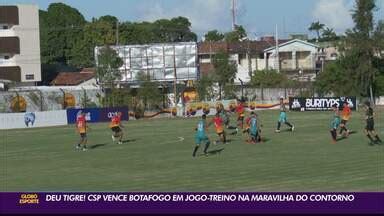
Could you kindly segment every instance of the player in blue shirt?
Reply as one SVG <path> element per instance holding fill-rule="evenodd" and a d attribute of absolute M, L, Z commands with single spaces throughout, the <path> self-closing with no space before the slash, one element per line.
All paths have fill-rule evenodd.
<path fill-rule="evenodd" d="M 192 156 L 195 157 L 196 155 L 197 149 L 198 151 L 199 147 L 202 142 L 205 142 L 204 154 L 207 156 L 208 155 L 207 150 L 210 144 L 210 141 L 206 133 L 207 127 L 206 119 L 206 115 L 204 114 L 199 121 L 196 128 L 195 129 L 196 132 L 195 137 L 195 141 L 196 145 L 194 149 L 193 154 Z"/>

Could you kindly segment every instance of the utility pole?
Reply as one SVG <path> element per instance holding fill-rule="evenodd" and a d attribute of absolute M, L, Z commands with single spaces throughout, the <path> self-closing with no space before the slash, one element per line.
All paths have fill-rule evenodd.
<path fill-rule="evenodd" d="M 279 49 L 278 34 L 278 27 L 276 23 L 276 33 L 275 31 L 276 37 L 275 35 L 276 39 L 275 37 L 276 48 L 275 53 L 276 51 L 275 59 L 276 57 L 276 68 L 278 73 L 280 73 L 280 69 L 279 54 Z"/>
<path fill-rule="evenodd" d="M 116 24 L 116 46 L 120 45 L 119 44 L 119 22 L 117 19 Z"/>
<path fill-rule="evenodd" d="M 232 11 L 231 9 L 232 15 L 232 29 L 234 32 L 236 25 L 236 13 L 235 4 L 235 0 L 232 0 Z"/>

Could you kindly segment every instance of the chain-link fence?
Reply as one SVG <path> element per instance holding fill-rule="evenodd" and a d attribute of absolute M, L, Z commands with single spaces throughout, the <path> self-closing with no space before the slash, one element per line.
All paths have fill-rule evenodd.
<path fill-rule="evenodd" d="M 96 107 L 100 106 L 100 98 L 102 98 L 103 93 L 98 89 L 53 88 L 52 88 L 18 89 L 11 89 L 6 92 L 0 92 L 0 113 L 21 112 L 25 112 L 46 111 L 57 110 L 75 107 L 78 108 L 92 107 Z"/>

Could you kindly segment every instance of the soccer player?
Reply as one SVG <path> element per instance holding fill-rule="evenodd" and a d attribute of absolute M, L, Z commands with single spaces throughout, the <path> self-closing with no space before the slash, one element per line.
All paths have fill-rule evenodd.
<path fill-rule="evenodd" d="M 206 116 L 207 115 L 203 114 L 197 125 L 197 126 L 195 129 L 196 132 L 195 137 L 195 141 L 196 145 L 194 149 L 193 154 L 192 156 L 195 157 L 196 155 L 197 150 L 198 150 L 201 143 L 202 142 L 204 141 L 205 143 L 204 153 L 207 157 L 208 155 L 207 151 L 210 144 L 210 141 L 206 133 L 207 127 L 206 120 Z"/>
<path fill-rule="evenodd" d="M 80 140 L 78 144 L 76 145 L 76 149 L 81 149 L 84 151 L 88 150 L 87 149 L 87 145 L 86 147 L 87 141 L 87 128 L 85 113 L 84 114 L 81 110 L 79 113 L 79 115 L 76 120 L 76 124 L 77 132 L 78 132 L 80 136 Z M 83 145 L 82 147 L 80 146 Z"/>
<path fill-rule="evenodd" d="M 342 134 L 344 130 L 345 132 L 344 137 L 348 136 L 350 131 L 346 128 L 346 125 L 349 119 L 350 119 L 351 113 L 351 109 L 350 109 L 347 101 L 345 100 L 343 103 L 342 117 L 340 126 L 340 130 L 339 134 Z"/>
<path fill-rule="evenodd" d="M 243 134 L 246 133 L 247 135 L 247 137 L 246 142 L 250 143 L 251 142 L 250 129 L 250 123 L 251 117 L 252 116 L 250 116 L 246 118 L 245 123 L 245 129 L 243 130 Z M 253 112 L 251 112 L 251 115 L 252 115 Z"/>
<path fill-rule="evenodd" d="M 279 133 L 280 133 L 280 132 L 281 123 L 285 123 L 288 127 L 289 126 L 291 131 L 294 131 L 294 125 L 290 124 L 287 120 L 286 113 L 286 108 L 284 103 L 284 99 L 282 96 L 280 99 L 280 111 L 279 120 L 278 120 L 276 132 Z"/>
<path fill-rule="evenodd" d="M 120 112 L 118 112 L 117 115 L 113 116 L 111 119 L 110 127 L 113 133 L 112 136 L 112 140 L 114 141 L 118 140 L 117 144 L 122 144 L 123 132 L 122 130 L 123 126 L 121 123 L 121 117 L 122 113 Z"/>
<path fill-rule="evenodd" d="M 239 129 L 243 129 L 244 118 L 245 112 L 244 106 L 242 101 L 239 101 L 239 103 L 236 108 L 236 112 L 238 116 L 237 120 L 237 124 L 238 128 L 236 128 L 237 133 Z"/>
<path fill-rule="evenodd" d="M 332 138 L 332 143 L 335 144 L 336 144 L 337 140 L 337 130 L 340 124 L 340 120 L 339 111 L 337 105 L 333 105 L 332 108 L 332 109 L 334 112 L 331 122 L 330 127 L 331 127 L 330 131 Z"/>
<path fill-rule="evenodd" d="M 224 144 L 226 144 L 226 136 L 223 125 L 224 122 L 222 118 L 221 118 L 219 113 L 216 113 L 215 117 L 212 119 L 212 123 L 214 124 L 216 132 L 220 139 L 219 141 L 215 141 L 215 145 L 216 144 L 221 141 Z"/>
<path fill-rule="evenodd" d="M 374 112 L 370 105 L 370 103 L 368 100 L 365 104 L 366 114 L 365 118 L 366 120 L 366 126 L 364 132 L 369 139 L 370 141 L 369 145 L 379 144 L 383 143 L 382 142 L 375 130 L 374 127 Z M 372 136 L 376 138 L 376 140 L 373 140 Z"/>
<path fill-rule="evenodd" d="M 246 119 L 246 127 L 243 131 L 243 133 L 247 133 L 247 140 L 245 140 L 249 143 L 252 143 L 261 142 L 261 131 L 260 126 L 262 126 L 260 123 L 260 122 L 256 113 L 252 111 L 250 116 Z"/>
<path fill-rule="evenodd" d="M 249 132 L 251 140 L 250 139 L 251 143 L 256 144 L 257 141 L 260 141 L 259 136 L 258 123 L 256 115 L 254 112 L 251 112 L 251 115 L 249 119 Z"/>

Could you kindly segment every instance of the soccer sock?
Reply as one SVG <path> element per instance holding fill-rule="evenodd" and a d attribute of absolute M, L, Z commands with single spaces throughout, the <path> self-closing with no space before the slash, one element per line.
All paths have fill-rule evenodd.
<path fill-rule="evenodd" d="M 193 153 L 193 156 L 195 156 L 197 151 L 199 147 L 200 146 L 195 146 Z"/>
<path fill-rule="evenodd" d="M 227 136 L 223 135 L 223 142 L 226 143 L 226 137 Z"/>
<path fill-rule="evenodd" d="M 207 142 L 204 149 L 204 153 L 207 154 L 207 150 L 210 144 L 210 142 Z"/>
<path fill-rule="evenodd" d="M 279 121 L 277 125 L 277 130 L 280 130 L 281 124 Z"/>
<path fill-rule="evenodd" d="M 367 136 L 371 142 L 375 142 L 374 141 L 370 135 L 371 134 L 367 134 Z"/>
<path fill-rule="evenodd" d="M 285 124 L 292 128 L 292 126 L 289 122 L 285 122 Z"/>
<path fill-rule="evenodd" d="M 331 134 L 334 141 L 335 139 L 336 141 L 337 135 L 336 129 L 332 129 L 334 130 L 331 130 Z"/>
<path fill-rule="evenodd" d="M 345 127 L 341 127 L 339 133 L 339 134 L 343 134 L 342 133 L 345 129 Z"/>

